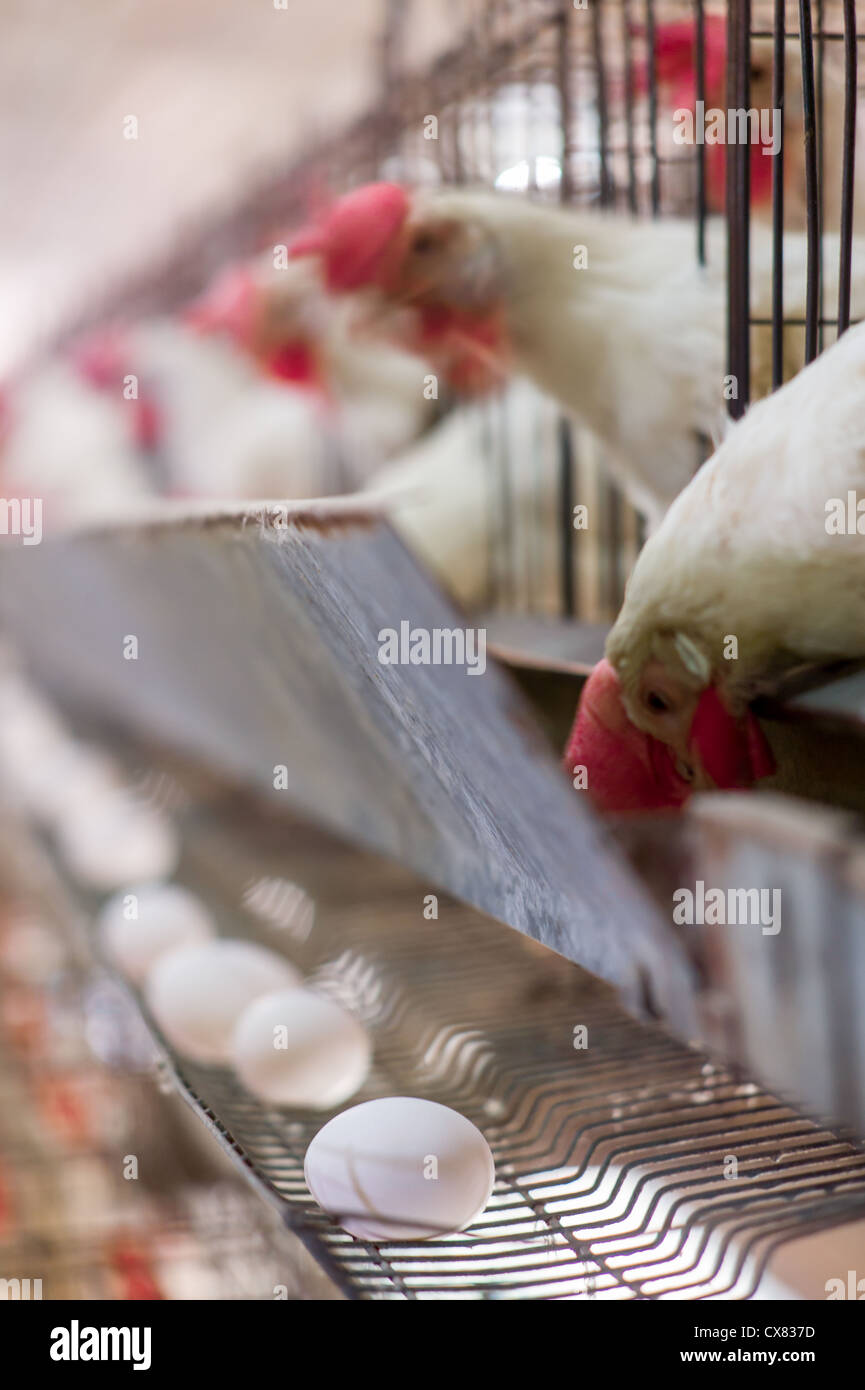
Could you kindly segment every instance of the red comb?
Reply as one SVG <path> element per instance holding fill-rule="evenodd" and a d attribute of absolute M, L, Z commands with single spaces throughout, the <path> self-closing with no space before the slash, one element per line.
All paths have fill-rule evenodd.
<path fill-rule="evenodd" d="M 602 811 L 613 812 L 662 809 L 681 806 L 691 793 L 690 785 L 676 773 L 670 749 L 637 728 L 628 718 L 622 702 L 618 676 L 608 661 L 603 660 L 595 666 L 583 689 L 576 718 L 565 753 L 566 770 L 572 777 L 577 766 L 586 768 L 586 789 L 594 804 Z"/>
<path fill-rule="evenodd" d="M 654 71 L 659 86 L 673 89 L 672 100 L 675 106 L 690 106 L 695 98 L 696 62 L 696 24 L 691 18 L 659 24 L 655 28 Z M 704 61 L 707 104 L 724 104 L 726 60 L 726 20 L 721 16 L 707 15 L 704 21 Z M 636 94 L 645 94 L 648 89 L 649 60 L 641 57 L 633 65 L 631 80 Z M 631 32 L 635 37 L 646 38 L 644 26 L 631 25 Z"/>
<path fill-rule="evenodd" d="M 509 334 L 503 311 L 499 307 L 480 314 L 432 304 L 420 309 L 418 347 L 422 355 L 430 354 L 441 366 L 454 390 L 467 396 L 484 394 L 502 387 L 507 377 L 511 352 Z"/>
<path fill-rule="evenodd" d="M 296 339 L 282 344 L 266 358 L 264 364 L 271 376 L 282 382 L 287 382 L 298 388 L 305 388 L 327 395 L 327 384 L 314 348 L 310 343 L 300 339 Z"/>
<path fill-rule="evenodd" d="M 325 277 L 328 288 L 336 292 L 352 290 L 376 282 L 388 257 L 395 235 L 402 227 L 410 207 L 409 195 L 400 185 L 382 182 L 362 186 L 338 199 L 309 227 L 300 232 L 288 247 L 291 256 L 320 255 L 324 258 Z"/>
<path fill-rule="evenodd" d="M 696 98 L 696 23 L 691 18 L 658 25 L 655 32 L 655 72 L 659 85 L 668 92 L 669 103 L 673 110 L 693 108 Z M 726 69 L 727 43 L 726 20 L 722 15 L 706 15 L 704 22 L 705 99 L 707 107 L 726 107 Z M 726 172 L 726 148 L 722 145 L 712 145 L 706 149 L 706 173 L 710 208 L 720 212 L 725 206 Z M 763 154 L 763 145 L 756 145 L 751 152 L 751 201 L 756 205 L 766 204 L 771 196 L 773 161 Z M 647 67 L 644 63 L 635 65 L 634 84 L 638 92 L 643 93 L 648 89 Z"/>
<path fill-rule="evenodd" d="M 255 324 L 257 294 L 255 281 L 249 270 L 241 266 L 233 266 L 224 271 L 205 294 L 189 306 L 184 313 L 183 320 L 190 327 L 203 333 L 226 333 L 244 345 L 251 341 Z"/>
<path fill-rule="evenodd" d="M 659 83 L 668 84 L 687 76 L 696 79 L 696 22 L 690 19 L 661 24 L 657 26 L 655 36 L 655 69 Z M 726 21 L 722 16 L 707 15 L 704 20 L 704 48 L 705 82 L 707 94 L 713 92 L 718 84 L 724 81 L 726 58 Z"/>

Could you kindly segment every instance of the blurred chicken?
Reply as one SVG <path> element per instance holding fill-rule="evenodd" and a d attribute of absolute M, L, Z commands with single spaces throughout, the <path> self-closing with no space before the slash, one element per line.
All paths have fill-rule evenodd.
<path fill-rule="evenodd" d="M 553 208 L 517 196 L 467 191 L 408 192 L 398 185 L 377 183 L 342 197 L 293 244 L 294 255 L 320 255 L 329 288 L 336 292 L 366 289 L 401 314 L 402 342 L 429 356 L 452 385 L 472 393 L 490 389 L 514 371 L 524 373 L 592 430 L 611 451 L 610 468 L 654 526 L 700 462 L 696 439 L 718 437 L 724 417 L 726 293 L 724 227 L 717 220 L 709 225 L 709 267 L 696 264 L 691 225 L 665 219 L 648 224 L 610 214 Z M 755 229 L 752 247 L 752 310 L 758 318 L 770 314 L 772 237 Z M 800 317 L 805 298 L 805 240 L 792 234 L 785 240 L 785 306 L 788 317 Z M 769 329 L 753 332 L 753 390 L 764 395 L 772 385 Z M 785 375 L 790 376 L 803 361 L 803 329 L 793 326 L 784 331 Z M 826 296 L 834 295 L 835 259 L 826 246 Z"/>
<path fill-rule="evenodd" d="M 148 497 L 152 491 L 146 464 L 121 398 L 112 399 L 88 386 L 71 360 L 54 359 L 23 377 L 5 391 L 4 427 L 0 439 L 0 489 L 7 498 L 40 498 L 43 508 L 43 526 L 46 534 L 58 525 L 115 515 L 117 511 Z"/>
<path fill-rule="evenodd" d="M 676 501 L 637 559 L 622 610 L 607 642 L 607 658 L 587 681 L 567 756 L 568 767 L 585 766 L 589 793 L 604 810 L 620 810 L 682 804 L 694 787 L 741 787 L 772 771 L 772 760 L 748 705 L 795 668 L 865 657 L 865 508 L 855 500 L 865 494 L 865 324 L 849 332 L 776 394 L 753 407 Z"/>
<path fill-rule="evenodd" d="M 340 440 L 358 482 L 369 476 L 370 470 L 415 439 L 436 418 L 436 404 L 425 391 L 424 366 L 415 356 L 382 343 L 371 344 L 359 327 L 357 306 L 327 294 L 312 264 L 294 261 L 279 269 L 264 259 L 250 265 L 233 267 L 219 278 L 211 290 L 187 312 L 186 323 L 210 337 L 219 337 L 255 362 L 264 380 L 306 390 L 327 412 L 329 426 Z"/>
<path fill-rule="evenodd" d="M 558 478 L 554 467 L 543 468 L 538 457 L 539 435 L 555 428 L 549 404 L 529 382 L 518 380 L 511 383 L 492 411 L 486 403 L 463 404 L 372 478 L 367 487 L 383 504 L 391 522 L 412 551 L 431 569 L 445 589 L 464 607 L 474 611 L 489 601 L 497 580 L 503 578 L 510 591 L 530 588 L 534 609 L 554 607 L 559 579 L 555 555 L 549 556 L 548 536 L 555 527 Z M 496 458 L 505 466 L 504 475 L 496 469 Z"/>
<path fill-rule="evenodd" d="M 138 325 L 128 333 L 127 358 L 147 395 L 157 403 L 162 476 L 153 479 L 160 490 L 174 495 L 224 499 L 313 496 L 347 489 L 351 476 L 336 422 L 318 386 L 269 379 L 222 334 L 202 334 L 181 323 L 161 319 Z"/>
<path fill-rule="evenodd" d="M 806 219 L 804 113 L 801 55 L 798 39 L 787 43 L 784 70 L 784 111 L 782 132 L 785 226 L 803 228 Z M 695 47 L 697 30 L 693 18 L 657 25 L 655 36 L 655 68 L 661 100 L 667 106 L 659 120 L 672 136 L 674 113 L 680 109 L 695 111 L 696 89 Z M 843 61 L 830 43 L 824 59 L 822 109 L 822 223 L 824 230 L 837 230 L 840 224 L 844 119 Z M 704 22 L 705 108 L 726 110 L 727 19 L 719 15 L 706 15 Z M 773 40 L 752 39 L 750 51 L 750 110 L 773 111 Z M 772 172 L 771 141 L 763 143 L 762 138 L 752 146 L 750 164 L 751 211 L 760 219 L 772 217 Z M 726 144 L 706 144 L 706 195 L 710 211 L 724 212 L 726 193 Z M 865 187 L 860 159 L 854 184 L 854 227 L 865 214 Z M 645 87 L 648 74 L 638 70 L 637 87 Z"/>
<path fill-rule="evenodd" d="M 97 330 L 75 343 L 68 353 L 34 369 L 10 389 L 0 453 L 0 468 L 6 495 L 43 497 L 49 526 L 118 516 L 139 500 L 159 493 L 224 499 L 306 497 L 353 490 L 432 422 L 437 407 L 424 393 L 424 364 L 413 355 L 361 341 L 352 334 L 352 307 L 325 294 L 311 265 L 294 264 L 269 276 L 259 266 L 232 270 L 182 320 L 160 319 Z"/>

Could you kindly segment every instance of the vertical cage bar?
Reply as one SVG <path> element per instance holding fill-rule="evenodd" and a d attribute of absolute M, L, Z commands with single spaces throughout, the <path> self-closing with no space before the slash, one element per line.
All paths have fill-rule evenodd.
<path fill-rule="evenodd" d="M 697 194 L 696 199 L 697 233 L 697 250 L 698 260 L 701 265 L 706 265 L 706 218 L 707 214 L 706 197 L 705 144 L 701 141 L 696 147 Z M 698 111 L 704 109 L 705 95 L 705 21 L 703 0 L 695 0 L 695 19 L 696 23 L 695 36 L 696 47 L 695 56 L 695 93 Z"/>
<path fill-rule="evenodd" d="M 558 435 L 560 470 L 561 571 L 560 577 L 561 611 L 565 617 L 575 616 L 577 599 L 573 551 L 574 547 L 573 513 L 574 503 L 573 470 L 574 464 L 572 430 L 569 420 L 562 416 L 558 423 Z"/>
<path fill-rule="evenodd" d="M 518 570 L 516 534 L 516 511 L 513 487 L 511 451 L 509 445 L 507 414 L 503 402 L 497 399 L 490 402 L 487 411 L 490 421 L 490 433 L 494 442 L 497 476 L 499 481 L 500 503 L 502 568 L 503 578 L 500 590 L 502 603 L 511 608 L 515 606 L 518 587 Z"/>
<path fill-rule="evenodd" d="M 627 200 L 629 211 L 635 215 L 638 209 L 636 163 L 635 120 L 635 109 L 633 84 L 632 43 L 630 0 L 622 0 L 622 34 L 624 77 L 624 96 L 626 139 L 626 154 L 628 173 Z"/>
<path fill-rule="evenodd" d="M 822 236 L 824 221 L 825 175 L 825 128 L 824 124 L 825 106 L 825 73 L 824 69 L 825 51 L 825 15 L 824 0 L 816 0 L 817 9 L 816 58 L 816 95 L 815 99 L 818 220 L 819 287 L 818 302 L 818 351 L 822 351 L 824 346 L 825 286 L 823 268 L 823 247 Z"/>
<path fill-rule="evenodd" d="M 838 335 L 849 327 L 851 307 L 851 273 L 854 203 L 855 155 L 855 138 L 857 107 L 857 75 L 858 53 L 856 29 L 856 0 L 843 0 L 845 74 L 844 79 L 845 91 L 842 169 L 842 199 L 841 206 L 838 323 Z"/>
<path fill-rule="evenodd" d="M 775 390 L 783 383 L 784 306 L 783 302 L 784 214 L 785 80 L 786 50 L 785 34 L 786 26 L 786 13 L 785 0 L 774 0 L 773 76 L 772 83 L 773 110 L 780 113 L 781 129 L 781 142 L 773 163 L 772 182 L 773 257 L 772 264 L 772 385 Z"/>
<path fill-rule="evenodd" d="M 799 13 L 803 100 L 803 128 L 805 165 L 807 256 L 806 289 L 805 364 L 816 358 L 818 347 L 818 327 L 820 292 L 819 201 L 817 158 L 815 88 L 811 0 L 799 0 Z"/>
<path fill-rule="evenodd" d="M 501 597 L 499 580 L 498 525 L 499 518 L 496 510 L 501 502 L 498 493 L 498 469 L 494 449 L 495 443 L 489 413 L 484 411 L 479 420 L 479 435 L 481 454 L 485 464 L 488 480 L 486 519 L 486 603 L 491 609 L 499 606 Z"/>
<path fill-rule="evenodd" d="M 603 33 L 603 7 L 597 3 L 592 6 L 592 39 L 596 86 L 596 100 L 598 120 L 599 157 L 600 163 L 599 193 L 601 206 L 609 206 L 614 198 L 614 187 L 609 165 L 609 115 Z"/>
<path fill-rule="evenodd" d="M 379 80 L 382 97 L 379 116 L 374 131 L 371 167 L 369 176 L 376 177 L 382 164 L 393 152 L 397 142 L 400 125 L 400 113 L 394 100 L 403 49 L 405 14 L 400 0 L 385 0 L 383 25 L 379 41 Z"/>
<path fill-rule="evenodd" d="M 622 495 L 615 483 L 608 480 L 605 487 L 605 505 L 607 543 L 605 548 L 606 570 L 606 602 L 611 619 L 621 607 L 623 593 L 622 555 L 623 539 L 623 518 Z"/>
<path fill-rule="evenodd" d="M 572 153 L 572 134 L 574 113 L 571 86 L 570 53 L 570 5 L 564 0 L 557 15 L 556 56 L 556 68 L 561 130 L 561 161 L 560 200 L 565 203 L 573 200 L 575 188 L 571 157 Z"/>
<path fill-rule="evenodd" d="M 568 617 L 574 616 L 576 600 L 574 571 L 573 492 L 573 454 L 570 422 L 562 417 L 558 426 L 559 514 L 561 541 L 561 563 L 560 586 L 561 612 Z M 562 170 L 560 185 L 560 199 L 565 204 L 573 199 L 574 185 L 570 156 L 574 114 L 571 87 L 570 40 L 572 7 L 568 0 L 563 0 L 557 16 L 557 79 L 560 103 Z"/>
<path fill-rule="evenodd" d="M 648 83 L 648 103 L 649 133 L 651 164 L 651 209 L 654 217 L 660 213 L 660 167 L 657 144 L 657 122 L 658 116 L 655 15 L 654 0 L 646 0 L 646 32 L 648 55 L 647 61 Z"/>
<path fill-rule="evenodd" d="M 500 606 L 514 608 L 519 585 L 517 545 L 518 510 L 514 494 L 512 460 L 505 402 L 495 396 L 486 407 L 485 412 L 496 480 L 498 485 L 500 562 L 497 566 L 499 577 L 498 598 Z M 495 18 L 494 5 L 487 0 L 479 12 L 467 20 L 467 35 L 476 59 L 469 92 L 463 94 L 463 102 L 477 102 L 482 94 L 488 97 L 487 108 L 493 120 L 493 94 L 511 74 L 499 72 L 489 85 L 485 87 L 483 57 L 490 49 Z M 529 122 L 526 113 L 525 146 L 528 157 L 527 192 L 536 192 L 535 161 L 531 156 Z M 477 148 L 475 144 L 471 173 L 472 181 L 477 181 L 479 174 Z"/>
<path fill-rule="evenodd" d="M 750 397 L 750 303 L 749 280 L 750 250 L 750 146 L 746 143 L 734 143 L 727 146 L 726 177 L 728 307 L 728 371 L 737 384 L 736 397 L 729 402 L 729 413 L 735 420 L 745 413 Z M 727 19 L 727 107 L 747 111 L 750 105 L 750 48 L 751 0 L 730 0 Z"/>

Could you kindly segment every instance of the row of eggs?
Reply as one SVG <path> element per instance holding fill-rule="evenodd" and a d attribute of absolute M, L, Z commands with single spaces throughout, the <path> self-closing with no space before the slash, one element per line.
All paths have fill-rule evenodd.
<path fill-rule="evenodd" d="M 149 1010 L 168 1041 L 186 1058 L 209 1065 L 231 1065 L 250 1093 L 266 1103 L 299 1109 L 328 1110 L 350 1098 L 366 1080 L 373 1056 L 367 1029 L 338 1003 L 304 984 L 301 975 L 280 955 L 252 942 L 217 938 L 211 916 L 196 896 L 174 884 L 149 884 L 112 898 L 102 910 L 99 926 L 103 947 L 111 962 L 143 992 Z M 304 1177 L 313 1196 L 350 1234 L 369 1241 L 422 1239 L 462 1230 L 484 1211 L 494 1183 L 493 1157 L 481 1132 L 463 1115 L 441 1104 L 413 1097 L 388 1097 L 358 1104 L 333 1117 L 314 1137 L 307 1150 Z"/>
<path fill-rule="evenodd" d="M 194 895 L 162 880 L 173 872 L 179 856 L 179 838 L 171 819 L 125 786 L 113 760 L 75 739 L 35 690 L 0 658 L 0 763 L 6 784 L 23 810 L 50 831 L 70 874 L 99 893 L 139 880 L 144 887 L 112 897 L 101 913 L 100 927 L 106 955 L 131 982 L 142 988 L 153 1017 L 176 1050 L 198 1063 L 231 1065 L 249 1091 L 264 1102 L 301 1109 L 330 1109 L 351 1097 L 365 1081 L 372 1058 L 371 1039 L 358 1021 L 333 1001 L 306 986 L 284 958 L 253 943 L 218 939 L 208 911 Z M 423 1238 L 464 1229 L 485 1209 L 494 1181 L 493 1159 L 482 1133 L 463 1116 L 445 1106 L 414 1097 L 387 1097 L 350 1107 L 324 1125 L 306 1150 L 305 1176 L 312 1195 L 352 1234 L 371 1241 Z"/>
<path fill-rule="evenodd" d="M 126 785 L 115 760 L 72 736 L 58 715 L 23 677 L 8 665 L 8 652 L 0 645 L 0 773 L 11 802 L 50 833 L 68 872 L 80 883 L 98 892 L 109 892 L 128 882 L 159 879 L 172 873 L 179 857 L 179 836 L 170 818 Z"/>

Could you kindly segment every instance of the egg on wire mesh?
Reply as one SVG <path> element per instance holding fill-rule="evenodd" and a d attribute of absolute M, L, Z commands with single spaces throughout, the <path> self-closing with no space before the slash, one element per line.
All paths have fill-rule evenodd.
<path fill-rule="evenodd" d="M 115 771 L 109 759 L 86 745 L 66 737 L 50 736 L 50 725 L 45 727 L 43 740 L 38 740 L 41 727 L 37 717 L 30 725 L 18 713 L 6 724 L 0 737 L 0 763 L 13 801 L 37 821 L 49 825 L 59 823 L 64 817 L 75 815 L 81 806 L 112 791 L 116 786 Z"/>
<path fill-rule="evenodd" d="M 156 882 L 127 888 L 113 896 L 104 906 L 99 914 L 98 927 L 101 943 L 108 958 L 120 972 L 136 984 L 141 984 L 156 961 L 176 948 L 205 942 L 216 935 L 213 919 L 204 904 L 196 895 L 176 884 Z"/>
<path fill-rule="evenodd" d="M 251 942 L 225 939 L 180 947 L 157 960 L 147 975 L 144 990 L 146 1002 L 156 1022 L 168 1040 L 180 1053 L 194 1061 L 223 1066 L 229 1061 L 232 1032 L 239 1016 L 252 1001 L 275 990 L 292 988 L 300 984 L 300 975 L 286 959 L 275 952 Z"/>
<path fill-rule="evenodd" d="M 361 1024 L 338 1003 L 308 988 L 296 988 L 268 994 L 252 1002 L 238 1018 L 231 1044 L 231 1062 L 247 1089 L 266 1103 L 301 1108 L 328 1109 L 343 1102 L 359 1089 L 368 1074 L 372 1052 L 371 1039 Z"/>
<path fill-rule="evenodd" d="M 364 1102 L 340 1113 L 328 1122 L 311 1141 L 305 1159 L 305 1180 L 315 1200 L 350 1234 L 370 1242 L 409 1241 L 439 1237 L 462 1230 L 471 1225 L 485 1209 L 495 1181 L 494 1159 L 483 1133 L 462 1114 L 437 1102 L 411 1097 L 391 1097 Z"/>

